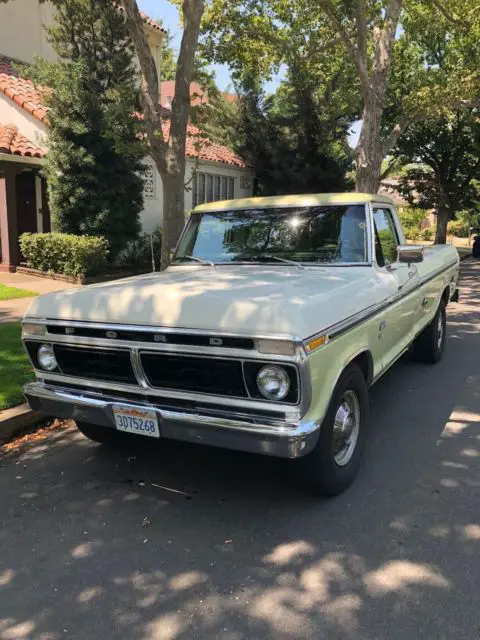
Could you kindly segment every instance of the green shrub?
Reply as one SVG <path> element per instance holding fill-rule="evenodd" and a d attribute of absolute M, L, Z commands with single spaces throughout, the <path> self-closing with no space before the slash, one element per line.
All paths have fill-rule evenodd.
<path fill-rule="evenodd" d="M 411 240 L 416 240 L 420 238 L 421 231 L 420 229 L 422 224 L 426 218 L 426 212 L 422 209 L 411 207 L 403 207 L 399 209 L 399 217 L 406 237 Z"/>
<path fill-rule="evenodd" d="M 424 240 L 428 241 L 433 240 L 434 234 L 434 230 L 431 228 L 426 228 L 421 231 L 421 232 L 420 236 L 422 240 Z"/>
<path fill-rule="evenodd" d="M 468 221 L 464 220 L 453 220 L 448 223 L 447 230 L 450 235 L 461 238 L 467 238 L 469 235 L 469 226 Z"/>
<path fill-rule="evenodd" d="M 106 239 L 102 237 L 86 236 L 79 236 L 71 234 L 53 233 L 24 233 L 20 238 L 20 248 L 28 267 L 36 269 L 46 273 L 54 273 L 73 277 L 90 276 L 105 273 L 109 251 L 109 245 Z"/>
<path fill-rule="evenodd" d="M 153 235 L 153 252 L 156 268 L 160 269 L 161 245 L 162 238 L 160 228 L 157 228 L 152 234 L 148 233 L 143 233 L 137 238 L 129 242 L 126 247 L 119 255 L 115 264 L 122 266 L 127 266 L 152 267 L 152 240 L 151 235 Z"/>

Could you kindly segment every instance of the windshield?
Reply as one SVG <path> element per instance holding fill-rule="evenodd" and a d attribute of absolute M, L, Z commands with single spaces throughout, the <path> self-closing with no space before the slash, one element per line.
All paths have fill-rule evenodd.
<path fill-rule="evenodd" d="M 312 264 L 340 264 L 363 263 L 367 261 L 367 242 L 365 205 L 339 205 L 302 207 L 235 210 L 193 214 L 175 254 L 173 264 L 200 262 L 220 264 L 231 263 L 269 262 L 285 266 L 291 261 Z"/>

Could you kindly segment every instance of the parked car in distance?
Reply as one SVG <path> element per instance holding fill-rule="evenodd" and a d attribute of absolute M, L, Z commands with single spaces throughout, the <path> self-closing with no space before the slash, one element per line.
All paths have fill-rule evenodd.
<path fill-rule="evenodd" d="M 344 490 L 357 474 L 366 440 L 369 409 L 368 390 L 413 343 L 416 355 L 425 362 L 438 363 L 445 348 L 446 305 L 457 296 L 459 256 L 454 246 L 407 245 L 393 202 L 384 196 L 352 193 L 256 198 L 203 204 L 194 210 L 179 242 L 170 267 L 166 271 L 42 296 L 33 301 L 23 320 L 23 339 L 38 379 L 24 388 L 31 407 L 59 417 L 73 419 L 85 436 L 102 443 L 111 442 L 121 431 L 153 438 L 169 438 L 289 458 L 294 479 L 308 492 L 330 497 Z"/>
<path fill-rule="evenodd" d="M 473 239 L 472 252 L 473 257 L 476 258 L 480 258 L 480 235 L 476 235 Z"/>

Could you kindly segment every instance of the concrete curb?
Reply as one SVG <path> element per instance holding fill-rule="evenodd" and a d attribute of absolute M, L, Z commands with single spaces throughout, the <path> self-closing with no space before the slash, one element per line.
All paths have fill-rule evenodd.
<path fill-rule="evenodd" d="M 46 414 L 39 411 L 35 411 L 31 410 L 28 404 L 25 403 L 13 408 L 0 411 L 0 442 L 7 440 L 18 434 L 20 432 L 40 421 L 47 418 Z"/>

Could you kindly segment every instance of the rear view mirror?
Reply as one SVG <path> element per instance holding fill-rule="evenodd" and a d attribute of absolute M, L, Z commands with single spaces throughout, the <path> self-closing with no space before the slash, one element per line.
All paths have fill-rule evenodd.
<path fill-rule="evenodd" d="M 415 245 L 399 245 L 397 248 L 397 258 L 398 262 L 403 263 L 419 263 L 423 261 L 424 257 L 424 245 Z"/>

